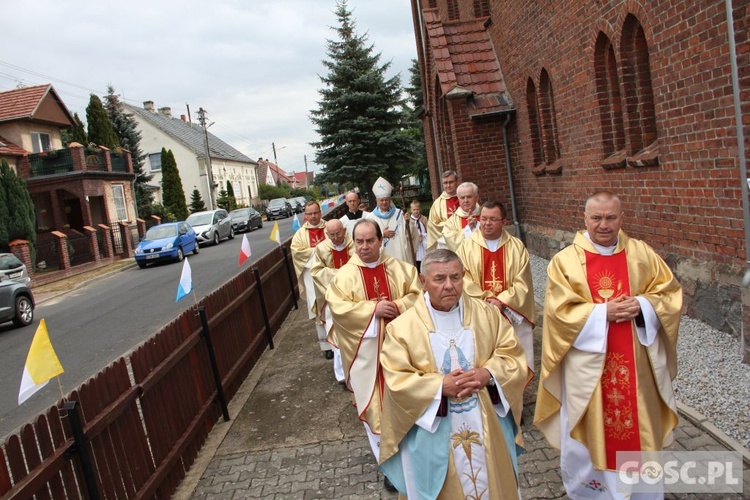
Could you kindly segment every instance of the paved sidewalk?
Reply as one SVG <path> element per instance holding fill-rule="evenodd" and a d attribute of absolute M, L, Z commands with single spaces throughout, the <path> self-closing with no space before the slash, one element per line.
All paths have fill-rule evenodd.
<path fill-rule="evenodd" d="M 331 363 L 319 353 L 312 324 L 303 317 L 301 301 L 299 311 L 293 311 L 275 339 L 276 349 L 265 353 L 230 405 L 231 422 L 217 424 L 174 497 L 180 499 L 236 499 L 253 498 L 276 499 L 394 499 L 396 495 L 385 491 L 361 424 L 357 420 L 350 396 L 334 379 Z M 520 487 L 524 499 L 551 499 L 566 498 L 559 472 L 559 453 L 548 446 L 540 434 L 531 428 L 536 388 L 535 381 L 526 391 L 523 428 L 527 453 L 520 457 Z M 730 438 L 720 436 L 720 431 L 699 424 L 704 418 L 688 409 L 675 433 L 677 450 L 725 450 L 733 444 Z M 735 499 L 750 498 L 750 453 L 744 449 L 744 495 L 711 495 L 710 498 Z M 700 499 L 706 495 L 667 495 L 667 498 Z M 542 333 L 537 332 L 537 345 Z"/>

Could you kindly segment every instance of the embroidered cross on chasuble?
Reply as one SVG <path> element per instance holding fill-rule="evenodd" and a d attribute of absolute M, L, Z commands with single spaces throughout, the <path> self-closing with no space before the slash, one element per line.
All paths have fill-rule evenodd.
<path fill-rule="evenodd" d="M 607 350 L 601 380 L 601 387 L 607 469 L 616 471 L 616 452 L 621 451 L 640 451 L 640 437 L 638 420 L 636 370 L 635 363 L 633 321 L 628 321 L 620 323 L 610 322 L 607 337 Z M 626 253 L 622 251 L 609 256 L 604 256 L 586 251 L 586 260 L 587 280 L 594 303 L 600 304 L 624 295 L 630 295 Z"/>
<path fill-rule="evenodd" d="M 347 263 L 349 259 L 349 253 L 348 248 L 344 248 L 341 250 L 337 250 L 333 247 L 332 252 L 333 267 L 336 269 L 340 269 L 343 265 Z"/>
<path fill-rule="evenodd" d="M 504 247 L 500 247 L 494 253 L 483 247 L 482 249 L 483 255 L 483 263 L 482 270 L 483 274 L 482 281 L 482 289 L 485 291 L 491 291 L 495 296 L 504 291 L 506 287 L 504 259 Z"/>
<path fill-rule="evenodd" d="M 324 228 L 308 228 L 308 235 L 310 248 L 316 247 L 318 243 L 322 242 L 325 238 Z"/>
<path fill-rule="evenodd" d="M 459 201 L 457 196 L 454 196 L 446 199 L 446 210 L 447 216 L 446 220 L 452 216 L 459 206 Z"/>

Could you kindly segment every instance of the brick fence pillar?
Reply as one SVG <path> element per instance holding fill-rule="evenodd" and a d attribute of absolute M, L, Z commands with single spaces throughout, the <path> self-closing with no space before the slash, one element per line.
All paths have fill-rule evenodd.
<path fill-rule="evenodd" d="M 59 258 L 59 266 L 60 270 L 65 270 L 71 267 L 69 254 L 68 250 L 68 246 L 67 235 L 59 231 L 52 231 L 51 233 L 54 237 L 56 241 L 56 248 Z"/>
<path fill-rule="evenodd" d="M 138 230 L 139 236 L 141 239 L 145 236 L 146 230 L 146 225 L 145 220 L 141 219 L 142 218 L 138 218 L 136 219 Z"/>
<path fill-rule="evenodd" d="M 152 215 L 151 217 L 154 221 L 155 225 L 161 224 L 162 223 L 162 219 L 158 216 L 156 215 Z"/>
<path fill-rule="evenodd" d="M 98 247 L 97 230 L 90 226 L 84 226 L 83 228 L 86 238 L 89 251 L 93 257 L 93 262 L 98 262 L 102 259 Z"/>
<path fill-rule="evenodd" d="M 134 250 L 131 239 L 129 227 L 127 222 L 119 221 L 119 227 L 123 245 L 123 256 L 126 258 L 134 258 Z"/>
<path fill-rule="evenodd" d="M 104 245 L 101 249 L 103 256 L 110 258 L 114 256 L 113 245 L 111 235 L 111 230 L 110 226 L 102 224 L 98 224 L 98 230 L 102 232 L 103 235 Z"/>
<path fill-rule="evenodd" d="M 27 271 L 30 278 L 33 278 L 34 270 L 34 266 L 31 257 L 31 250 L 29 242 L 26 240 L 17 239 L 9 242 L 10 251 L 26 265 Z"/>

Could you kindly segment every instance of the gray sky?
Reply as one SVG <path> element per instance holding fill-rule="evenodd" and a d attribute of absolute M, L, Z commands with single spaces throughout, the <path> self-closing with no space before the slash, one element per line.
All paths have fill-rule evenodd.
<path fill-rule="evenodd" d="M 316 108 L 321 83 L 317 75 L 326 73 L 321 61 L 326 58 L 326 39 L 336 39 L 335 0 L 128 0 L 116 3 L 109 0 L 4 0 L 0 28 L 7 47 L 0 56 L 0 90 L 10 90 L 19 85 L 52 84 L 70 110 L 85 120 L 85 109 L 92 91 L 102 96 L 110 83 L 128 103 L 139 106 L 148 99 L 158 107 L 171 106 L 173 116 L 185 115 L 187 102 L 194 120 L 199 106 L 207 110 L 212 133 L 255 160 L 260 156 L 272 159 L 271 143 L 275 141 L 279 166 L 290 172 L 304 169 L 303 155 L 307 155 L 310 168 L 315 171 L 314 150 L 309 143 L 318 139 L 309 117 L 309 110 Z M 416 52 L 409 0 L 348 0 L 359 34 L 367 33 L 382 62 L 392 62 L 388 77 L 400 72 L 403 84 L 408 81 L 408 68 Z"/>

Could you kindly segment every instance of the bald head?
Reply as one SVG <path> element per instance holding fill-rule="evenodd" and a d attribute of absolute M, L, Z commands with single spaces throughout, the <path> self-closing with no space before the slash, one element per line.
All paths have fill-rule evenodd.
<path fill-rule="evenodd" d="M 623 213 L 619 199 L 610 192 L 602 191 L 594 194 L 586 202 L 584 215 L 586 228 L 589 236 L 592 242 L 601 246 L 608 247 L 612 246 L 616 244 L 623 220 Z"/>
<path fill-rule="evenodd" d="M 326 234 L 335 246 L 338 246 L 344 243 L 346 235 L 346 232 L 342 222 L 338 219 L 333 219 L 326 222 L 325 229 Z"/>

